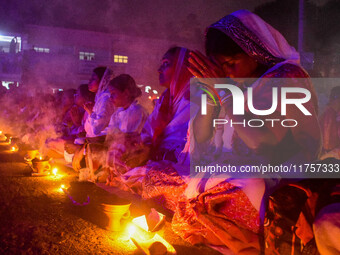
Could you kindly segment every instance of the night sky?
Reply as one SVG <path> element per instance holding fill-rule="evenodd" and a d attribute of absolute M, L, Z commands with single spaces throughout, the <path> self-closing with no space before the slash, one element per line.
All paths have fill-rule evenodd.
<path fill-rule="evenodd" d="M 53 26 L 118 33 L 176 40 L 180 39 L 185 40 L 196 40 L 201 37 L 204 31 L 205 27 L 227 14 L 239 9 L 247 9 L 252 11 L 257 7 L 274 1 L 268 0 L 153 0 L 28 0 L 0 0 L 0 30 L 12 30 L 20 32 L 25 24 L 32 24 L 48 26 Z M 312 2 L 318 5 L 324 4 L 328 0 L 313 0 Z"/>

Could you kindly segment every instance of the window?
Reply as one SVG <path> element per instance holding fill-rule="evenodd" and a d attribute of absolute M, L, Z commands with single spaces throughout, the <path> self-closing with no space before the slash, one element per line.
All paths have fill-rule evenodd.
<path fill-rule="evenodd" d="M 91 61 L 95 59 L 95 53 L 87 52 L 79 52 L 79 58 L 80 60 L 84 60 Z"/>
<path fill-rule="evenodd" d="M 34 47 L 34 49 L 36 52 L 45 53 L 49 53 L 50 51 L 50 49 L 48 48 Z"/>
<path fill-rule="evenodd" d="M 116 55 L 114 55 L 114 62 L 117 63 L 128 63 L 128 56 Z"/>
<path fill-rule="evenodd" d="M 19 87 L 19 83 L 14 81 L 2 81 L 2 87 L 3 85 L 6 89 L 10 89 L 10 86 L 14 84 L 14 86 Z M 1 82 L 0 85 L 1 87 Z"/>
<path fill-rule="evenodd" d="M 53 95 L 54 94 L 58 92 L 63 91 L 64 91 L 62 88 L 52 88 Z"/>
<path fill-rule="evenodd" d="M 1 35 L 0 33 L 0 53 L 3 52 L 9 53 L 10 51 L 11 46 L 10 46 L 13 39 L 15 53 L 20 52 L 21 50 L 21 37 L 17 36 L 11 36 Z"/>

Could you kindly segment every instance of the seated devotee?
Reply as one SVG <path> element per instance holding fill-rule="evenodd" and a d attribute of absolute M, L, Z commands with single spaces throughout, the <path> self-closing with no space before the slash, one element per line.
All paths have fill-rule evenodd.
<path fill-rule="evenodd" d="M 100 137 L 106 135 L 106 128 L 109 124 L 110 118 L 114 111 L 114 106 L 110 99 L 110 94 L 108 90 L 108 84 L 112 77 L 112 72 L 109 68 L 103 67 L 98 67 L 94 69 L 88 85 L 89 90 L 97 95 L 95 97 L 95 102 L 87 102 L 83 105 L 88 115 L 86 120 L 84 126 L 86 132 L 86 136 L 87 142 L 92 141 L 97 141 L 97 137 L 100 141 Z M 81 167 L 80 163 L 83 158 L 83 152 L 85 140 L 84 138 L 79 138 L 75 140 L 75 144 L 79 145 L 76 150 L 67 151 L 75 154 L 72 161 L 72 165 L 75 170 L 79 170 Z"/>
<path fill-rule="evenodd" d="M 60 123 L 58 123 L 60 127 L 60 131 L 62 134 L 62 136 L 69 136 L 70 132 L 70 128 L 73 124 L 71 117 L 70 111 L 74 104 L 74 96 L 77 90 L 73 89 L 66 89 L 68 90 L 64 90 L 61 98 L 60 113 Z"/>
<path fill-rule="evenodd" d="M 266 124 L 260 127 L 252 128 L 246 125 L 235 125 L 223 138 L 224 146 L 232 149 L 226 153 L 222 154 L 218 161 L 211 160 L 210 163 L 240 165 L 268 163 L 277 164 L 288 162 L 310 162 L 317 159 L 321 143 L 321 136 L 317 118 L 317 100 L 308 75 L 299 64 L 299 54 L 288 43 L 280 33 L 256 15 L 248 11 L 243 10 L 232 13 L 209 27 L 206 34 L 206 52 L 209 58 L 198 52 L 192 52 L 189 60 L 191 72 L 197 77 L 210 78 L 228 77 L 237 82 L 240 89 L 245 90 L 247 86 L 253 88 L 254 108 L 261 110 L 270 109 L 272 104 L 272 85 L 266 78 L 304 78 L 275 86 L 303 87 L 311 92 L 311 100 L 303 105 L 312 115 L 306 116 L 300 111 L 292 106 L 287 106 L 287 112 L 284 118 L 298 120 L 298 126 L 294 127 L 271 126 Z M 270 179 L 238 179 L 229 174 L 225 174 L 202 179 L 193 177 L 188 181 L 183 203 L 178 206 L 172 223 L 174 231 L 191 243 L 204 243 L 229 249 L 224 251 L 236 254 L 260 254 L 260 243 L 261 223 L 264 217 L 264 199 L 265 189 L 271 185 Z M 193 122 L 193 131 L 190 138 L 195 150 L 204 149 L 199 146 L 214 138 L 212 119 L 217 117 L 220 111 L 220 104 L 208 104 L 206 115 L 197 114 Z M 226 114 L 225 118 L 239 122 L 251 119 L 260 119 L 264 117 L 251 113 L 247 107 L 245 115 L 234 115 L 230 94 L 225 94 L 222 98 L 222 107 Z M 283 120 L 279 106 L 269 118 Z M 213 91 L 212 87 L 206 86 L 205 88 Z M 299 98 L 296 94 L 292 93 L 292 97 Z M 252 78 L 250 84 L 246 78 Z"/>
<path fill-rule="evenodd" d="M 122 187 L 140 194 L 147 199 L 163 195 L 168 192 L 173 197 L 168 202 L 164 202 L 163 206 L 174 210 L 176 206 L 173 202 L 184 191 L 180 175 L 189 175 L 189 170 L 187 166 L 182 167 L 183 162 L 183 151 L 187 142 L 187 134 L 190 115 L 190 97 L 189 84 L 192 74 L 188 71 L 186 63 L 188 58 L 189 50 L 179 47 L 173 47 L 166 52 L 162 59 L 161 65 L 158 70 L 159 74 L 159 81 L 161 85 L 167 88 L 163 93 L 157 102 L 153 111 L 146 122 L 142 132 L 142 138 L 145 145 L 150 147 L 150 161 L 144 166 L 133 168 L 121 176 Z M 173 165 L 179 166 L 175 169 Z"/>
<path fill-rule="evenodd" d="M 74 96 L 74 104 L 68 111 L 68 116 L 70 123 L 67 127 L 67 133 L 58 138 L 52 139 L 48 139 L 46 142 L 46 154 L 51 157 L 64 157 L 64 147 L 67 146 L 69 150 L 73 146 L 75 138 L 82 137 L 86 135 L 84 127 L 84 124 L 87 117 L 87 113 L 84 109 L 84 104 L 87 102 L 94 102 L 95 94 L 88 90 L 88 84 L 84 84 L 79 86 Z"/>
<path fill-rule="evenodd" d="M 87 148 L 87 159 L 91 172 L 97 176 L 97 181 L 106 181 L 106 177 L 102 176 L 105 172 L 109 173 L 108 183 L 115 181 L 116 177 L 124 173 L 134 166 L 142 163 L 138 163 L 138 159 L 144 160 L 145 150 L 140 138 L 140 134 L 147 118 L 147 111 L 137 102 L 137 98 L 141 96 L 142 92 L 137 86 L 135 81 L 129 74 L 121 74 L 110 81 L 108 88 L 111 95 L 112 102 L 117 109 L 111 117 L 110 122 L 105 131 L 106 135 L 104 144 L 89 144 Z M 101 166 L 109 169 L 100 169 Z"/>
<path fill-rule="evenodd" d="M 85 109 L 88 114 L 85 124 L 86 137 L 98 137 L 106 134 L 104 130 L 105 130 L 109 123 L 111 115 L 113 114 L 115 108 L 110 99 L 110 94 L 108 90 L 108 85 L 113 76 L 112 72 L 109 68 L 103 67 L 98 67 L 93 70 L 91 78 L 88 85 L 90 91 L 96 93 L 95 99 L 95 103 L 89 102 L 85 103 Z"/>
<path fill-rule="evenodd" d="M 199 77 L 209 78 L 214 77 L 229 77 L 236 82 L 239 87 L 244 90 L 244 86 L 253 88 L 254 107 L 258 110 L 269 109 L 272 103 L 272 85 L 268 78 L 306 78 L 298 81 L 289 80 L 287 84 L 274 84 L 278 87 L 300 87 L 308 89 L 311 93 L 311 100 L 303 105 L 312 115 L 306 116 L 293 105 L 287 107 L 287 114 L 282 114 L 278 106 L 275 112 L 270 115 L 271 118 L 286 119 L 295 119 L 299 125 L 289 128 L 278 125 L 265 124 L 262 128 L 256 128 L 240 125 L 233 125 L 235 130 L 232 140 L 235 155 L 254 157 L 254 161 L 265 161 L 273 163 L 281 163 L 289 160 L 310 161 L 317 159 L 320 147 L 320 131 L 317 119 L 317 99 L 307 73 L 299 64 L 299 54 L 288 45 L 283 45 L 282 40 L 287 43 L 280 33 L 271 29 L 271 34 L 261 35 L 268 26 L 262 23 L 263 31 L 259 30 L 248 36 L 258 36 L 260 41 L 251 43 L 238 37 L 232 33 L 243 33 L 242 23 L 233 14 L 208 28 L 207 34 L 206 49 L 208 55 L 213 59 L 215 63 L 209 61 L 199 53 L 192 53 L 192 71 Z M 232 101 L 229 93 L 223 105 L 227 117 L 236 121 L 243 119 L 247 120 L 262 117 L 251 113 L 247 108 L 245 116 L 238 117 L 232 110 Z M 197 123 L 195 132 L 196 140 L 204 140 L 212 136 L 211 125 L 206 125 L 207 129 Z M 243 12 L 239 12 L 245 22 L 243 26 L 252 28 L 251 21 L 257 21 L 256 15 L 247 15 Z M 241 27 L 237 32 L 231 30 L 227 25 L 232 25 L 232 19 Z M 256 78 L 252 84 L 247 84 L 246 78 Z M 299 94 L 291 93 L 292 97 L 299 98 Z M 275 38 L 276 41 L 269 42 L 270 38 Z M 205 118 L 213 118 L 208 113 Z M 204 66 L 210 66 L 209 71 Z M 206 116 L 199 115 L 198 119 Z M 229 23 L 223 25 L 224 21 Z"/>
<path fill-rule="evenodd" d="M 132 168 L 123 166 L 124 171 L 129 170 L 119 178 L 115 178 L 114 181 L 109 181 L 108 185 L 119 185 L 122 189 L 133 190 L 138 193 L 147 193 L 146 189 L 142 190 L 141 185 L 145 179 L 146 175 L 150 176 L 154 174 L 155 178 L 162 179 L 160 172 L 170 167 L 172 169 L 171 165 L 182 160 L 182 152 L 187 142 L 187 134 L 190 115 L 190 96 L 189 83 L 192 75 L 188 70 L 186 64 L 189 52 L 186 48 L 176 47 L 171 47 L 164 55 L 162 59 L 161 65 L 158 70 L 160 85 L 166 88 L 166 89 L 157 101 L 154 109 L 148 118 L 144 126 L 141 134 L 144 150 L 148 151 L 147 147 L 151 151 L 147 155 L 142 153 L 135 157 L 131 162 L 139 162 L 133 166 L 141 165 L 149 158 L 150 162 L 144 166 Z M 179 194 L 182 190 L 174 188 L 174 193 Z M 155 172 L 151 171 L 155 164 L 157 165 Z M 189 170 L 185 169 L 184 174 L 188 175 Z M 164 180 L 157 183 L 161 186 Z M 152 188 L 152 184 L 148 187 Z M 154 192 L 155 196 L 157 192 Z"/>
<path fill-rule="evenodd" d="M 70 116 L 72 120 L 73 124 L 70 129 L 70 134 L 73 136 L 78 137 L 82 137 L 86 136 L 86 133 L 84 125 L 88 117 L 88 112 L 84 110 L 84 105 L 87 103 L 94 103 L 95 95 L 95 93 L 89 90 L 87 84 L 81 84 L 74 95 L 74 100 L 75 104 L 73 106 L 70 110 Z"/>
<path fill-rule="evenodd" d="M 338 86 L 333 88 L 332 88 L 329 99 L 329 102 L 327 107 L 320 119 L 320 123 L 322 131 L 323 137 L 323 153 L 320 159 L 323 159 L 331 157 L 335 158 L 340 159 L 340 100 L 340 87 Z"/>
<path fill-rule="evenodd" d="M 188 56 L 188 49 L 177 47 L 173 47 L 168 50 L 163 57 L 161 65 L 158 70 L 159 74 L 159 81 L 160 85 L 166 88 L 166 89 L 156 103 L 154 110 L 150 115 L 144 127 L 142 134 L 143 140 L 145 144 L 149 144 L 151 148 L 150 159 L 155 161 L 164 160 L 169 160 L 174 162 L 178 162 L 178 157 L 183 149 L 186 142 L 186 138 L 190 111 L 189 98 L 190 100 L 189 81 L 192 76 L 185 66 L 185 62 Z"/>

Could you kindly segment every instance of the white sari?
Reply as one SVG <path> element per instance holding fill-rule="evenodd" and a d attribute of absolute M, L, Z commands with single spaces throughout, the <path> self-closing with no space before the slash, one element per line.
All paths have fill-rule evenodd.
<path fill-rule="evenodd" d="M 110 98 L 110 94 L 107 87 L 112 77 L 112 70 L 107 68 L 103 76 L 99 85 L 99 88 L 96 94 L 95 100 L 95 104 L 92 111 L 91 115 L 88 115 L 87 119 L 86 119 L 84 127 L 86 132 L 86 137 L 96 137 L 106 135 L 106 128 L 110 121 L 111 115 L 115 112 L 115 108 Z"/>

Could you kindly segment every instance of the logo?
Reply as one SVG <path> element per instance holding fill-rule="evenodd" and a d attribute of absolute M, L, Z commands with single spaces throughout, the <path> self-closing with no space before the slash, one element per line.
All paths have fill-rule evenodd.
<path fill-rule="evenodd" d="M 215 95 L 219 101 L 220 106 L 222 106 L 222 101 L 218 93 L 215 88 L 212 88 L 210 87 L 206 84 L 200 82 L 196 83 L 198 84 L 212 90 Z M 208 94 L 211 98 L 216 106 L 217 106 L 217 103 L 215 98 L 212 93 L 208 90 L 204 88 L 200 87 L 198 88 L 200 89 Z M 206 94 L 202 94 L 202 107 L 203 105 L 203 100 L 205 103 L 205 114 L 202 113 L 202 115 L 206 115 L 206 103 L 207 101 Z M 202 108 L 203 110 L 203 107 Z"/>
<path fill-rule="evenodd" d="M 304 88 L 290 87 L 280 87 L 282 88 L 272 87 L 272 104 L 270 108 L 266 109 L 257 109 L 254 107 L 253 88 L 249 86 L 246 91 L 246 99 L 245 97 L 245 93 L 237 86 L 229 84 L 214 84 L 213 92 L 218 99 L 221 106 L 222 106 L 222 101 L 216 90 L 217 89 L 224 89 L 229 91 L 229 94 L 222 100 L 224 101 L 232 99 L 232 109 L 233 115 L 238 116 L 245 115 L 245 102 L 247 102 L 248 109 L 253 115 L 262 116 L 267 116 L 272 114 L 277 110 L 279 99 L 281 108 L 280 110 L 281 116 L 286 116 L 287 112 L 287 105 L 293 105 L 306 116 L 311 116 L 312 114 L 308 111 L 304 105 L 306 103 L 311 99 L 311 95 L 310 91 Z M 267 121 L 271 122 L 273 128 L 275 122 L 280 121 L 282 126 L 287 127 L 295 127 L 299 123 L 293 119 L 287 119 L 283 120 L 277 119 L 261 119 L 244 120 L 241 122 L 232 122 L 232 120 L 220 119 L 214 119 L 213 124 L 214 128 L 218 124 L 227 124 L 228 122 L 232 125 L 240 124 L 244 126 L 247 124 L 251 127 L 262 127 L 265 123 Z M 207 93 L 201 95 L 201 115 L 207 115 L 207 94 L 211 97 L 216 106 L 217 102 L 212 93 L 206 89 L 200 88 L 202 90 Z M 297 98 L 292 98 L 287 96 L 294 94 L 292 93 L 301 95 Z M 280 88 L 281 97 L 277 96 Z M 293 125 L 286 124 L 293 122 Z M 203 83 L 199 84 L 203 86 Z"/>

